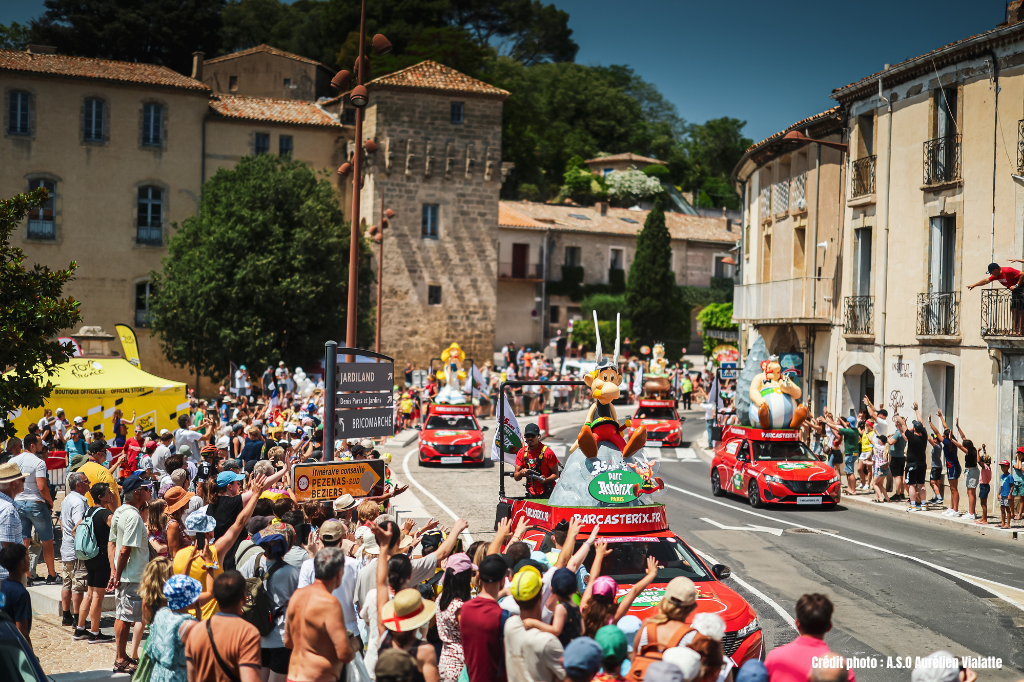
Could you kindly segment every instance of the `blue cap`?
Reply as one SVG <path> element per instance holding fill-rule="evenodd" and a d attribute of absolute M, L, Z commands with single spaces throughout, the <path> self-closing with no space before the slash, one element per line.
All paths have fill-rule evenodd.
<path fill-rule="evenodd" d="M 137 471 L 125 479 L 122 485 L 122 493 L 129 493 L 133 492 L 147 483 L 146 481 L 142 480 L 141 475 L 142 472 Z"/>
<path fill-rule="evenodd" d="M 565 647 L 563 657 L 563 666 L 568 677 L 576 678 L 589 678 L 594 676 L 600 667 L 603 652 L 602 648 L 594 639 L 587 637 L 579 637 L 574 639 Z"/>
<path fill-rule="evenodd" d="M 757 659 L 753 659 L 746 662 L 738 671 L 735 676 L 736 682 L 768 682 L 769 678 L 769 674 L 764 663 Z"/>
<path fill-rule="evenodd" d="M 530 559 L 539 563 L 544 567 L 544 572 L 550 568 L 550 563 L 548 560 L 547 556 L 544 552 L 536 551 L 536 550 L 531 552 Z"/>
<path fill-rule="evenodd" d="M 574 573 L 570 570 L 566 568 L 559 568 L 552 574 L 551 583 L 551 590 L 557 595 L 563 597 L 568 597 L 576 593 L 577 581 Z"/>
<path fill-rule="evenodd" d="M 846 418 L 848 422 L 851 427 L 855 427 L 857 423 L 857 418 L 853 416 L 850 416 Z"/>
<path fill-rule="evenodd" d="M 236 481 L 244 481 L 246 477 L 242 474 L 229 471 L 223 471 L 218 474 L 216 481 L 217 488 L 223 488 Z"/>

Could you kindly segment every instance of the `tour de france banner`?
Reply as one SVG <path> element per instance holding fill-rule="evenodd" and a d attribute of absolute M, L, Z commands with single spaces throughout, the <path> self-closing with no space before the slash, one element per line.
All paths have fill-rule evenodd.
<path fill-rule="evenodd" d="M 523 438 L 521 429 L 517 419 L 508 401 L 507 394 L 503 394 L 504 416 L 505 425 L 504 432 L 504 448 L 499 447 L 498 439 L 502 431 L 500 424 L 496 419 L 495 437 L 492 446 L 491 461 L 500 461 L 503 451 L 505 463 L 514 466 L 516 455 L 523 445 Z"/>
<path fill-rule="evenodd" d="M 17 410 L 10 415 L 20 437 L 26 434 L 28 425 L 42 419 L 45 408 L 63 408 L 70 423 L 77 415 L 85 419 L 84 429 L 94 430 L 98 424 L 106 439 L 112 437 L 114 409 L 121 409 L 126 419 L 130 419 L 134 410 L 137 422 L 145 431 L 177 428 L 177 415 L 189 410 L 186 385 L 144 372 L 126 360 L 118 358 L 103 358 L 89 359 L 79 357 L 59 366 L 55 375 L 41 378 L 39 384 L 49 381 L 54 385 L 51 395 L 40 408 Z"/>
<path fill-rule="evenodd" d="M 132 328 L 123 324 L 116 324 L 115 329 L 120 338 L 125 357 L 128 362 L 137 368 L 141 368 L 141 364 L 136 336 Z"/>

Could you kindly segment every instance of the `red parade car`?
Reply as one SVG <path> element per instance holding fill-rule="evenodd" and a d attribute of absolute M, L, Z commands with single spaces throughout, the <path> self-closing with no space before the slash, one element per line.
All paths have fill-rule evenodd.
<path fill-rule="evenodd" d="M 553 507 L 541 501 L 525 500 L 506 500 L 511 504 L 513 528 L 524 515 L 529 525 L 522 539 L 540 552 L 554 551 L 553 528 L 562 520 L 570 521 L 576 518 L 583 523 L 574 549 L 579 550 L 596 523 L 600 526 L 598 537 L 607 540 L 611 551 L 604 561 L 601 575 L 608 575 L 618 582 L 618 599 L 623 596 L 644 577 L 647 557 L 652 556 L 658 560 L 659 570 L 653 583 L 634 600 L 629 612 L 642 620 L 654 614 L 669 581 L 681 575 L 692 580 L 697 588 L 697 612 L 717 613 L 726 623 L 726 631 L 723 641 L 724 651 L 739 665 L 764 655 L 762 632 L 755 611 L 747 601 L 724 582 L 732 574 L 727 566 L 707 563 L 680 538 L 669 530 L 664 504 L 636 507 Z M 583 565 L 589 570 L 594 557 L 593 549 Z"/>
<path fill-rule="evenodd" d="M 646 447 L 679 447 L 681 442 L 681 428 L 685 419 L 678 416 L 675 400 L 654 399 L 644 398 L 639 401 L 639 405 L 632 419 L 632 423 L 634 428 L 642 424 L 646 427 L 647 433 Z"/>
<path fill-rule="evenodd" d="M 472 405 L 450 405 L 430 404 L 426 422 L 421 431 L 419 438 L 419 463 L 456 464 L 468 463 L 482 465 L 484 460 L 482 431 L 487 429 L 480 426 L 473 414 Z"/>
<path fill-rule="evenodd" d="M 738 426 L 724 427 L 722 443 L 714 457 L 710 474 L 712 493 L 716 496 L 723 496 L 727 493 L 746 496 L 752 507 L 758 508 L 770 504 L 784 504 L 822 506 L 835 506 L 840 500 L 841 482 L 834 469 L 820 459 L 801 441 L 799 430 L 767 430 Z"/>

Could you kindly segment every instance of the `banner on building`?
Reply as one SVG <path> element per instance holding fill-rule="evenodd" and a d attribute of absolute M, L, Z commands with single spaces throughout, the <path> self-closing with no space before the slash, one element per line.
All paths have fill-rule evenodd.
<path fill-rule="evenodd" d="M 120 338 L 126 360 L 134 366 L 141 369 L 141 364 L 139 354 L 137 339 L 134 331 L 130 326 L 123 324 L 116 324 L 115 329 Z"/>

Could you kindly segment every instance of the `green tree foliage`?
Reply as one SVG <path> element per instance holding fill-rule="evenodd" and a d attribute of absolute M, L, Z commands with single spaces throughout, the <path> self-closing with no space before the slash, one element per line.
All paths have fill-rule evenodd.
<path fill-rule="evenodd" d="M 730 178 L 733 169 L 753 141 L 743 136 L 741 131 L 747 122 L 732 118 L 725 117 L 710 120 L 703 124 L 690 126 L 688 136 L 683 145 L 689 164 L 681 183 L 684 189 L 701 190 L 698 204 L 703 206 L 709 201 L 714 207 L 739 208 L 739 198 L 732 187 Z"/>
<path fill-rule="evenodd" d="M 713 303 L 706 306 L 698 313 L 697 318 L 704 330 L 712 329 L 730 331 L 738 330 L 738 326 L 732 322 L 733 308 L 732 302 L 726 303 Z M 723 343 L 722 339 L 710 338 L 706 334 L 703 338 L 703 352 L 705 357 L 711 357 L 712 350 Z"/>
<path fill-rule="evenodd" d="M 211 56 L 216 54 L 220 41 L 221 15 L 226 0 L 45 0 L 46 12 L 29 24 L 32 43 L 55 46 L 60 54 L 140 62 L 163 65 L 179 72 L 189 74 L 193 51 L 202 51 Z"/>
<path fill-rule="evenodd" d="M 574 323 L 571 339 L 572 344 L 576 346 L 583 344 L 585 348 L 593 350 L 596 346 L 596 337 L 592 317 L 592 318 L 579 320 Z M 599 318 L 599 322 L 603 348 L 603 352 L 609 355 L 613 354 L 616 330 L 614 313 L 610 319 Z M 620 330 L 621 339 L 632 337 L 633 331 L 632 325 L 628 319 L 621 319 Z"/>
<path fill-rule="evenodd" d="M 625 303 L 635 336 L 634 343 L 651 345 L 659 341 L 678 340 L 680 321 L 685 320 L 688 329 L 689 311 L 679 298 L 671 269 L 671 238 L 665 222 L 663 200 L 660 196 L 655 201 L 654 208 L 649 212 L 643 228 L 637 236 L 636 249 L 626 285 Z"/>
<path fill-rule="evenodd" d="M 593 311 L 597 312 L 599 320 L 614 320 L 617 313 L 622 313 L 624 317 L 628 317 L 627 310 L 626 298 L 624 294 L 617 295 L 601 293 L 602 294 L 593 294 L 584 298 L 580 305 L 581 311 L 585 319 L 591 319 Z"/>
<path fill-rule="evenodd" d="M 187 218 L 169 242 L 169 257 L 164 260 L 162 273 L 153 273 L 155 292 L 151 301 L 152 326 L 162 343 L 164 353 L 171 362 L 215 379 L 224 375 L 231 361 L 257 367 L 282 360 L 291 365 L 302 364 L 322 354 L 324 341 L 345 332 L 349 252 L 349 225 L 343 221 L 336 192 L 327 179 L 320 179 L 302 162 L 266 155 L 243 158 L 233 170 L 221 169 L 206 183 L 198 216 Z M 358 338 L 363 347 L 372 340 L 374 311 L 369 301 L 373 278 L 369 266 L 370 248 L 361 240 Z"/>
<path fill-rule="evenodd" d="M 23 50 L 29 43 L 29 36 L 28 27 L 13 21 L 9 24 L 0 24 L 0 49 L 11 50 Z"/>
<path fill-rule="evenodd" d="M 54 339 L 60 331 L 72 327 L 81 320 L 80 303 L 71 297 L 62 298 L 63 288 L 73 277 L 77 264 L 72 261 L 67 270 L 53 270 L 37 264 L 26 268 L 24 252 L 10 244 L 10 238 L 30 210 L 43 206 L 50 199 L 47 190 L 40 188 L 0 202 L 0 364 L 5 370 L 0 380 L 0 414 L 6 415 L 18 409 L 41 407 L 54 388 L 51 383 L 40 384 L 45 377 L 53 376 L 58 366 L 68 361 L 73 354 L 72 344 L 64 345 Z M 0 426 L 0 437 L 5 439 L 15 435 L 13 424 L 6 419 Z"/>
<path fill-rule="evenodd" d="M 555 203 L 561 203 L 565 198 L 582 205 L 592 205 L 595 201 L 606 200 L 608 193 L 608 189 L 604 178 L 592 172 L 584 163 L 583 158 L 577 155 L 569 160 L 564 176 L 564 182 Z"/>

